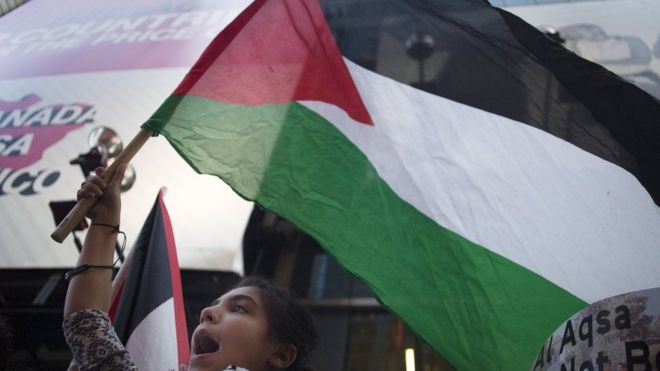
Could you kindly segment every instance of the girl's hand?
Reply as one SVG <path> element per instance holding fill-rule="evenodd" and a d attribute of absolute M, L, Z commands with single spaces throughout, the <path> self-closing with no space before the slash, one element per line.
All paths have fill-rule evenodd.
<path fill-rule="evenodd" d="M 87 216 L 93 221 L 110 224 L 119 224 L 119 219 L 121 207 L 120 191 L 120 187 L 127 165 L 121 165 L 116 170 L 111 179 L 107 184 L 102 178 L 106 170 L 102 167 L 95 168 L 95 175 L 90 175 L 82 184 L 77 193 L 77 200 L 86 199 L 98 199 L 96 203 L 90 210 Z"/>

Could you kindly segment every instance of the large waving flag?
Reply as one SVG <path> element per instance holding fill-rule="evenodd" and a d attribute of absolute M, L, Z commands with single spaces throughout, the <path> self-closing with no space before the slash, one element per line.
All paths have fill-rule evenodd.
<path fill-rule="evenodd" d="M 199 172 L 217 175 L 242 195 L 285 217 L 316 238 L 343 266 L 368 284 L 383 303 L 460 370 L 522 370 L 531 366 L 544 340 L 563 321 L 589 303 L 617 294 L 657 286 L 660 281 L 660 210 L 651 197 L 660 200 L 657 181 L 660 103 L 599 67 L 564 51 L 521 20 L 476 0 L 443 1 L 431 10 L 429 1 L 406 1 L 403 9 L 438 24 L 455 56 L 473 55 L 471 62 L 456 67 L 496 74 L 499 86 L 482 86 L 469 80 L 440 87 L 451 99 L 419 90 L 365 69 L 342 56 L 316 0 L 256 1 L 213 41 L 187 76 L 144 127 L 164 135 L 189 164 Z M 564 100 L 541 99 L 548 86 L 564 95 Z M 507 89 L 519 87 L 531 99 L 514 99 Z M 529 104 L 528 116 L 518 114 L 522 104 Z"/>
<path fill-rule="evenodd" d="M 109 314 L 116 332 L 140 370 L 179 370 L 179 365 L 189 363 L 189 349 L 180 275 L 171 223 L 163 199 L 163 191 L 161 190 L 153 207 L 143 226 L 135 244 L 113 283 L 114 290 L 111 309 Z"/>

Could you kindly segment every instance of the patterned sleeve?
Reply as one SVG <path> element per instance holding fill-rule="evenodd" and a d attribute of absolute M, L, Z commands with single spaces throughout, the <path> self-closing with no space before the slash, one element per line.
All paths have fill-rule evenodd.
<path fill-rule="evenodd" d="M 71 314 L 63 323 L 64 336 L 81 371 L 92 370 L 96 371 L 107 370 L 137 370 L 137 366 L 133 362 L 129 354 L 122 344 L 112 326 L 108 316 L 105 312 L 97 309 L 87 309 Z"/>

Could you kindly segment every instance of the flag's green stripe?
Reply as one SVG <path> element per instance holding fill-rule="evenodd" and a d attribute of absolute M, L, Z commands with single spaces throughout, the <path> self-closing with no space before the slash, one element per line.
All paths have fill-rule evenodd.
<path fill-rule="evenodd" d="M 319 115 L 297 103 L 279 105 L 249 106 L 228 105 L 196 97 L 171 97 L 144 126 L 166 136 L 173 146 L 197 171 L 221 177 L 240 194 L 289 219 L 313 236 L 349 270 L 368 284 L 384 304 L 396 313 L 427 342 L 437 349 L 459 370 L 524 370 L 531 366 L 542 343 L 565 319 L 585 306 L 584 302 L 532 272 L 440 226 L 398 197 L 378 175 L 366 157 L 332 125 Z"/>

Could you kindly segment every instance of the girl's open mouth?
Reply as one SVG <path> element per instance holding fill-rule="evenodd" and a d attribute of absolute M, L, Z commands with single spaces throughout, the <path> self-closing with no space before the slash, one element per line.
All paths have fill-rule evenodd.
<path fill-rule="evenodd" d="M 194 336 L 193 347 L 193 355 L 197 355 L 211 353 L 216 352 L 219 348 L 219 343 L 213 339 L 210 335 L 206 330 L 203 329 L 196 332 Z"/>

